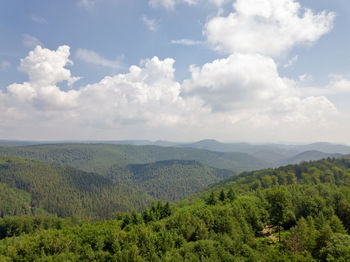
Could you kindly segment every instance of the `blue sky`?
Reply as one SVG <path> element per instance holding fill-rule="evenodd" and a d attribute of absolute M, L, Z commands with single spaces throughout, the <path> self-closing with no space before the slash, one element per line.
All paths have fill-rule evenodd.
<path fill-rule="evenodd" d="M 167 0 L 64 0 L 58 1 L 30 0 L 0 1 L 0 119 L 0 139 L 161 139 L 181 141 L 214 138 L 224 141 L 279 142 L 302 142 L 325 141 L 349 143 L 350 83 L 350 35 L 348 31 L 350 23 L 350 2 L 346 0 Z"/>

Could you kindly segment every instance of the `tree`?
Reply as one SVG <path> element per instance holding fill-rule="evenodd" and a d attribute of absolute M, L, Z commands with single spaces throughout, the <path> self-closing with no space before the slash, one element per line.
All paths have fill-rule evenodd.
<path fill-rule="evenodd" d="M 290 206 L 291 198 L 287 191 L 284 189 L 279 187 L 269 192 L 267 196 L 267 199 L 270 205 L 269 212 L 270 210 L 270 218 L 273 225 L 278 227 L 279 239 L 279 243 L 280 241 L 280 228 L 283 222 L 285 221 L 287 214 L 289 206 Z"/>
<path fill-rule="evenodd" d="M 223 189 L 222 189 L 219 196 L 219 200 L 223 202 L 226 198 L 226 195 Z"/>
<path fill-rule="evenodd" d="M 209 205 L 215 205 L 217 201 L 215 196 L 214 192 L 212 192 L 209 197 L 210 198 L 206 199 L 206 204 Z"/>
<path fill-rule="evenodd" d="M 236 199 L 236 194 L 233 190 L 231 187 L 227 194 L 227 197 L 232 201 Z"/>

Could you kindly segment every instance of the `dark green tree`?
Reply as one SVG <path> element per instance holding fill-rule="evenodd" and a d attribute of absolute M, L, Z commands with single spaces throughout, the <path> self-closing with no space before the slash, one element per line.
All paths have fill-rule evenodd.
<path fill-rule="evenodd" d="M 222 189 L 219 196 L 219 200 L 223 202 L 224 200 L 225 202 L 226 196 L 226 195 L 223 189 Z"/>
<path fill-rule="evenodd" d="M 215 196 L 214 192 L 211 192 L 210 196 L 206 199 L 206 204 L 209 205 L 215 205 L 217 201 L 216 197 Z"/>
<path fill-rule="evenodd" d="M 234 200 L 236 199 L 236 194 L 231 187 L 227 194 L 227 198 L 233 201 Z"/>

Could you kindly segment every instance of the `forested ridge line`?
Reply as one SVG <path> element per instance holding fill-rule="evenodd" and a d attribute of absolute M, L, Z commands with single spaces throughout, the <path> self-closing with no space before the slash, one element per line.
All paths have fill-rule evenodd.
<path fill-rule="evenodd" d="M 350 159 L 328 159 L 278 168 L 243 173 L 209 189 L 198 196 L 172 205 L 155 202 L 141 213 L 120 213 L 115 219 L 98 222 L 64 223 L 59 227 L 54 225 L 27 232 L 19 230 L 14 234 L 0 241 L 0 256 L 1 260 L 28 261 L 48 260 L 57 261 L 67 260 L 74 261 L 218 261 L 350 261 Z M 0 223 L 5 231 L 9 228 L 23 228 L 24 218 L 3 218 Z"/>

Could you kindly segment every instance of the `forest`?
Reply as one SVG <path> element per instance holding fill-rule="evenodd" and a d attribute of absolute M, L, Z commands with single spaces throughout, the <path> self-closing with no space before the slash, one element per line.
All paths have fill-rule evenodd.
<path fill-rule="evenodd" d="M 155 200 L 141 211 L 107 213 L 106 218 L 85 216 L 84 212 L 71 215 L 71 213 L 50 213 L 44 197 L 42 205 L 32 207 L 42 209 L 42 213 L 22 213 L 3 216 L 0 220 L 0 261 L 7 261 L 350 261 L 350 160 L 345 158 L 329 158 L 323 160 L 285 166 L 280 168 L 246 172 L 225 179 L 182 201 L 167 203 Z M 1 184 L 14 207 L 22 203 L 25 207 L 35 191 L 27 188 L 40 188 L 40 184 L 16 179 L 16 172 L 21 170 L 21 164 L 16 163 L 17 170 L 12 167 L 7 170 L 6 176 L 2 175 Z M 109 189 L 103 187 L 102 177 L 97 184 L 102 187 L 91 188 L 83 183 L 78 188 L 73 188 L 72 176 L 64 184 L 68 191 L 79 193 L 79 198 L 93 197 L 97 189 L 102 193 Z M 2 158 L 1 163 L 1 175 L 10 166 L 9 162 L 33 161 L 8 158 Z M 104 210 L 102 201 L 93 203 L 100 213 Z M 38 196 L 44 196 L 46 192 L 41 192 Z M 12 176 L 11 181 L 5 177 Z M 38 161 L 30 165 L 38 165 Z M 88 176 L 87 172 L 80 176 Z"/>

